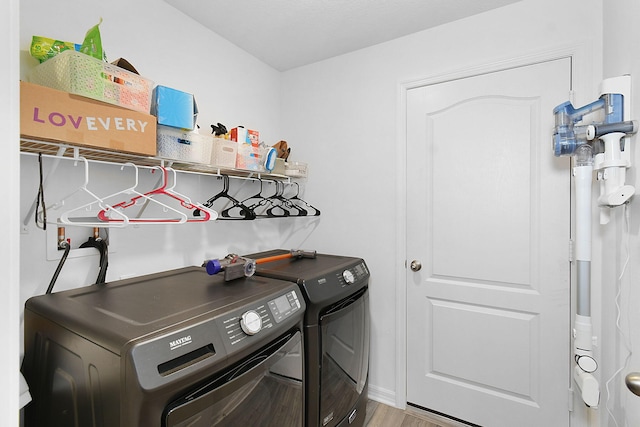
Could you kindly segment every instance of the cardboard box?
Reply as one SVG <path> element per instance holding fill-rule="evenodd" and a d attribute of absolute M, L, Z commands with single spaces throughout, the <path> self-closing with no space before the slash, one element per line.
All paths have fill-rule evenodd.
<path fill-rule="evenodd" d="M 259 144 L 259 132 L 255 130 L 246 129 L 243 127 L 237 127 L 232 129 L 231 128 L 230 136 L 231 140 L 240 143 L 252 144 L 256 148 Z"/>
<path fill-rule="evenodd" d="M 230 130 L 230 139 L 235 142 L 240 143 L 245 143 L 250 144 L 250 141 L 248 135 L 247 129 L 246 129 L 242 127 L 237 127 Z"/>
<path fill-rule="evenodd" d="M 195 128 L 198 111 L 194 96 L 188 93 L 164 86 L 158 85 L 153 90 L 151 111 L 157 118 L 158 124 L 183 129 L 192 130 Z"/>
<path fill-rule="evenodd" d="M 136 154 L 155 156 L 156 152 L 156 118 L 151 115 L 101 102 L 88 98 L 22 81 L 20 94 L 21 134 L 23 138 L 72 144 Z"/>

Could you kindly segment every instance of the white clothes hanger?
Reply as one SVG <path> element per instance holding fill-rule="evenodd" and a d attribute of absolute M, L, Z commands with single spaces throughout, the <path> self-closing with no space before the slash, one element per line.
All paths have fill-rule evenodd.
<path fill-rule="evenodd" d="M 94 221 L 87 220 L 87 217 L 77 218 L 70 217 L 71 213 L 77 212 L 82 210 L 86 211 L 97 205 L 101 209 L 110 208 L 110 206 L 99 197 L 87 188 L 89 181 L 89 167 L 88 160 L 83 157 L 78 157 L 77 160 L 82 160 L 84 163 L 85 178 L 83 184 L 75 191 L 51 207 L 50 209 L 55 209 L 64 205 L 64 202 L 72 196 L 79 192 L 84 192 L 94 199 L 89 203 L 65 212 L 60 217 L 60 222 L 64 224 L 79 226 L 101 227 L 105 226 L 104 222 L 98 220 Z M 118 213 L 121 218 L 120 227 L 125 227 L 128 223 L 128 219 L 125 214 Z"/>

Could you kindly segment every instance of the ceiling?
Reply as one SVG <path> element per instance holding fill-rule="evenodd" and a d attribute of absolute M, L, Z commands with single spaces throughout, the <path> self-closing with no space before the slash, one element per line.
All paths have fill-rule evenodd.
<path fill-rule="evenodd" d="M 364 48 L 513 3 L 520 0 L 163 0 L 227 40 L 279 71 L 284 71 Z"/>

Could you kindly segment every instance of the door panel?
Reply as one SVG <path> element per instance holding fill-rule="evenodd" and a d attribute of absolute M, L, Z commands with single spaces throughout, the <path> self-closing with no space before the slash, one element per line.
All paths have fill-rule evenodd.
<path fill-rule="evenodd" d="M 407 398 L 410 403 L 482 426 L 545 425 L 568 426 L 569 348 L 569 325 L 570 311 L 568 245 L 570 234 L 570 176 L 568 159 L 556 159 L 551 149 L 552 108 L 567 98 L 570 89 L 571 61 L 567 58 L 410 89 L 407 95 L 407 252 L 409 259 L 419 259 L 424 267 L 419 272 L 408 272 L 407 300 Z"/>
<path fill-rule="evenodd" d="M 435 349 L 427 375 L 431 374 L 448 378 L 451 381 L 458 381 L 487 387 L 501 393 L 526 398 L 531 398 L 532 391 L 536 389 L 538 375 L 521 375 L 525 372 L 537 373 L 537 366 L 533 366 L 529 351 L 538 331 L 536 316 L 530 314 L 438 300 L 430 300 L 431 309 L 427 321 L 433 324 L 433 336 L 429 338 Z M 448 326 L 454 324 L 462 324 L 468 326 L 453 329 Z M 494 331 L 502 331 L 499 335 Z M 510 347 L 512 351 L 504 351 Z"/>
<path fill-rule="evenodd" d="M 433 171 L 433 198 L 432 202 L 433 224 L 437 224 L 430 244 L 440 250 L 433 251 L 433 275 L 486 280 L 495 282 L 525 284 L 529 283 L 529 231 L 526 226 L 529 222 L 530 201 L 528 191 L 518 191 L 517 186 L 530 185 L 528 141 L 523 138 L 492 138 L 498 128 L 503 135 L 518 134 L 518 130 L 528 125 L 530 115 L 537 102 L 533 100 L 501 99 L 493 97 L 483 97 L 428 115 L 429 126 L 433 128 L 432 140 L 449 142 L 436 147 L 438 151 L 426 159 Z M 451 138 L 451 130 L 460 131 L 460 117 L 466 117 L 464 126 L 489 137 L 483 143 L 479 140 L 464 143 Z M 510 245 L 495 246 L 491 252 L 484 250 L 487 242 L 501 237 L 494 234 L 499 229 L 504 237 L 508 236 Z M 474 112 L 491 108 L 496 120 L 489 121 Z M 439 162 L 435 159 L 453 159 L 455 167 L 448 161 Z M 518 268 L 508 269 L 500 268 L 505 263 Z M 450 245 L 449 241 L 464 242 L 464 245 Z M 502 123 L 500 117 L 508 117 L 508 122 Z M 461 257 L 466 263 L 459 263 Z M 461 147 L 466 152 L 460 153 Z"/>

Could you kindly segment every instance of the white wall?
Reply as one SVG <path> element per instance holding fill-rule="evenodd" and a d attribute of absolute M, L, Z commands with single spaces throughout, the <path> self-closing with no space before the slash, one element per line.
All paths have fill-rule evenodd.
<path fill-rule="evenodd" d="M 18 244 L 19 160 L 19 149 L 17 143 L 13 143 L 19 136 L 19 97 L 18 72 L 19 66 L 18 41 L 19 33 L 18 29 L 19 5 L 18 0 L 0 2 L 0 37 L 6 42 L 3 54 L 4 64 L 0 69 L 0 139 L 4 141 L 3 166 L 0 170 L 0 181 L 4 182 L 3 197 L 6 204 L 0 215 L 0 233 L 5 240 L 0 250 L 0 269 L 2 276 L 3 295 L 0 299 L 0 323 L 2 327 L 3 352 L 0 358 L 0 376 L 3 385 L 0 389 L 0 426 L 18 426 L 18 372 L 20 361 L 18 357 L 19 351 L 18 327 L 19 311 L 19 257 L 16 248 Z"/>
<path fill-rule="evenodd" d="M 630 393 L 624 384 L 624 377 L 630 372 L 640 372 L 640 289 L 638 283 L 640 260 L 640 245 L 638 213 L 640 203 L 636 195 L 628 206 L 629 225 L 627 227 L 623 208 L 618 208 L 612 223 L 598 230 L 603 242 L 600 252 L 594 255 L 594 259 L 602 259 L 602 305 L 603 321 L 603 343 L 606 377 L 610 382 L 611 399 L 608 410 L 601 414 L 602 426 L 640 425 L 640 398 Z M 640 57 L 637 53 L 637 47 L 640 42 L 640 31 L 636 19 L 640 14 L 640 3 L 632 0 L 625 0 L 618 2 L 607 2 L 604 12 L 603 69 L 605 78 L 628 74 L 632 76 L 631 119 L 640 120 Z M 631 137 L 632 168 L 628 174 L 627 182 L 640 189 L 640 174 L 636 171 L 640 164 L 640 151 L 636 145 L 640 140 L 636 135 Z M 619 291 L 620 312 L 616 307 L 616 298 Z M 628 263 L 623 275 L 623 267 L 628 255 Z M 622 280 L 617 280 L 622 274 Z"/>
<path fill-rule="evenodd" d="M 404 267 L 402 236 L 397 233 L 397 223 L 403 221 L 403 211 L 396 212 L 396 202 L 403 199 L 397 188 L 405 172 L 398 169 L 398 152 L 402 153 L 404 141 L 399 139 L 400 83 L 417 80 L 571 45 L 580 46 L 589 65 L 577 64 L 576 81 L 584 82 L 576 95 L 576 101 L 586 103 L 596 92 L 600 78 L 601 48 L 601 4 L 600 0 L 580 1 L 525 0 L 512 5 L 373 47 L 284 73 L 282 106 L 284 136 L 294 148 L 291 157 L 312 160 L 312 176 L 323 178 L 310 180 L 307 188 L 323 209 L 324 220 L 308 241 L 308 247 L 321 246 L 332 252 L 348 253 L 364 257 L 371 269 L 371 306 L 372 316 L 371 389 L 377 398 L 404 405 L 403 363 L 396 358 L 396 343 L 402 344 L 403 337 L 396 337 L 396 316 L 404 316 L 396 311 L 396 295 L 402 295 L 398 280 Z M 577 408 L 574 418 L 580 421 L 586 417 L 582 408 Z M 407 183 L 407 197 L 411 197 L 411 183 Z M 452 143 L 455 143 L 455 130 L 452 130 Z"/>

